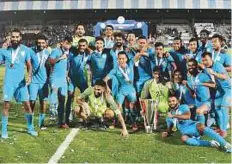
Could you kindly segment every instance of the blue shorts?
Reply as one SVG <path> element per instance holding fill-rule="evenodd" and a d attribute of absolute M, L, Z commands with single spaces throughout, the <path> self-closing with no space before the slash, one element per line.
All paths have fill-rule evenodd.
<path fill-rule="evenodd" d="M 52 91 L 54 91 L 58 93 L 63 96 L 67 96 L 68 86 L 67 87 L 67 82 L 59 79 L 52 79 L 50 82 L 51 87 Z"/>
<path fill-rule="evenodd" d="M 178 128 L 180 131 L 181 135 L 186 135 L 190 137 L 199 137 L 200 135 L 199 130 L 198 132 L 197 126 L 198 122 L 192 121 L 192 122 Z"/>
<path fill-rule="evenodd" d="M 229 89 L 225 91 L 224 94 L 221 94 L 221 93 L 217 91 L 216 93 L 215 104 L 217 110 L 217 106 L 230 107 L 231 105 L 231 98 L 232 100 L 231 95 L 231 89 Z"/>
<path fill-rule="evenodd" d="M 142 90 L 145 82 L 151 79 L 152 78 L 148 77 L 146 78 L 138 79 L 138 81 L 136 81 L 136 89 L 137 93 L 140 93 Z"/>
<path fill-rule="evenodd" d="M 127 98 L 129 102 L 136 102 L 137 100 L 135 88 L 132 86 L 130 87 L 124 88 L 120 88 L 118 93 L 116 97 L 116 99 L 118 104 L 122 105 L 125 99 L 125 97 Z"/>
<path fill-rule="evenodd" d="M 28 89 L 25 83 L 26 82 L 21 82 L 23 83 L 6 84 L 6 82 L 3 87 L 3 100 L 6 101 L 11 101 L 14 95 L 15 100 L 19 102 L 29 101 L 29 96 Z"/>
<path fill-rule="evenodd" d="M 31 101 L 35 101 L 37 99 L 37 95 L 39 95 L 39 99 L 40 101 L 45 100 L 47 100 L 48 96 L 48 83 L 42 84 L 31 83 L 28 88 L 29 89 L 30 99 Z"/>

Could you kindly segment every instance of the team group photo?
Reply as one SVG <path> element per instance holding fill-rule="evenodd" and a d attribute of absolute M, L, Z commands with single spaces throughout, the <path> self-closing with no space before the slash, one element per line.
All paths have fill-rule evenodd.
<path fill-rule="evenodd" d="M 231 44 L 231 0 L 225 0 L 67 0 L 1 0 L 0 5 L 0 90 L 1 102 L 0 163 L 231 163 L 231 154 L 232 150 L 231 141 L 231 107 L 232 103 L 231 90 L 232 53 Z"/>

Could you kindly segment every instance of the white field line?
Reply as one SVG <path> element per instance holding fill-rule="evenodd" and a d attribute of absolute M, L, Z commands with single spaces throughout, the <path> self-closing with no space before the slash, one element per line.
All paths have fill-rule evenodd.
<path fill-rule="evenodd" d="M 72 141 L 78 132 L 80 130 L 77 128 L 73 128 L 75 129 L 72 129 L 70 133 L 68 135 L 64 141 L 59 147 L 53 156 L 49 159 L 48 164 L 54 164 L 58 163 L 59 160 L 65 152 L 65 151 L 69 146 L 69 145 Z"/>

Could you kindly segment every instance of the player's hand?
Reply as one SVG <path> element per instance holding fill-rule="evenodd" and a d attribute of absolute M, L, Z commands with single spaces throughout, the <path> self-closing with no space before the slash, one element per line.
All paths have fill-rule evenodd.
<path fill-rule="evenodd" d="M 129 135 L 128 131 L 125 129 L 124 128 L 121 132 L 121 136 L 126 137 L 130 136 Z"/>
<path fill-rule="evenodd" d="M 198 63 L 198 67 L 200 67 L 203 71 L 205 68 L 205 67 L 202 63 Z"/>
<path fill-rule="evenodd" d="M 32 79 L 31 75 L 30 77 L 29 75 L 26 82 L 26 85 L 29 85 L 31 83 Z"/>
<path fill-rule="evenodd" d="M 64 54 L 58 58 L 61 60 L 66 59 L 68 57 L 66 56 L 68 55 Z"/>
<path fill-rule="evenodd" d="M 172 118 L 173 118 L 173 116 L 169 111 L 167 114 L 167 117 Z"/>
<path fill-rule="evenodd" d="M 169 57 L 170 55 L 170 53 L 166 52 L 164 54 L 165 57 Z"/>
<path fill-rule="evenodd" d="M 182 84 L 186 86 L 187 85 L 187 81 L 185 79 L 184 81 L 183 79 Z"/>
<path fill-rule="evenodd" d="M 163 138 L 167 138 L 168 136 L 168 132 L 162 132 L 161 137 Z"/>
<path fill-rule="evenodd" d="M 91 48 L 88 47 L 86 48 L 89 53 L 91 54 L 93 51 Z"/>
<path fill-rule="evenodd" d="M 104 77 L 106 78 L 103 78 L 103 80 L 106 84 L 108 80 L 108 77 Z"/>

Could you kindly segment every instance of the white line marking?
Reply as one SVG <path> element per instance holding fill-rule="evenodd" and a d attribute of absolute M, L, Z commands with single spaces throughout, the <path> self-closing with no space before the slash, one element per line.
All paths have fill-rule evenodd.
<path fill-rule="evenodd" d="M 78 132 L 80 130 L 77 128 L 72 129 L 71 131 L 64 141 L 59 147 L 53 156 L 49 159 L 48 164 L 54 164 L 58 163 L 59 160 L 65 152 L 65 151 L 69 146 L 69 145 L 72 141 Z"/>

